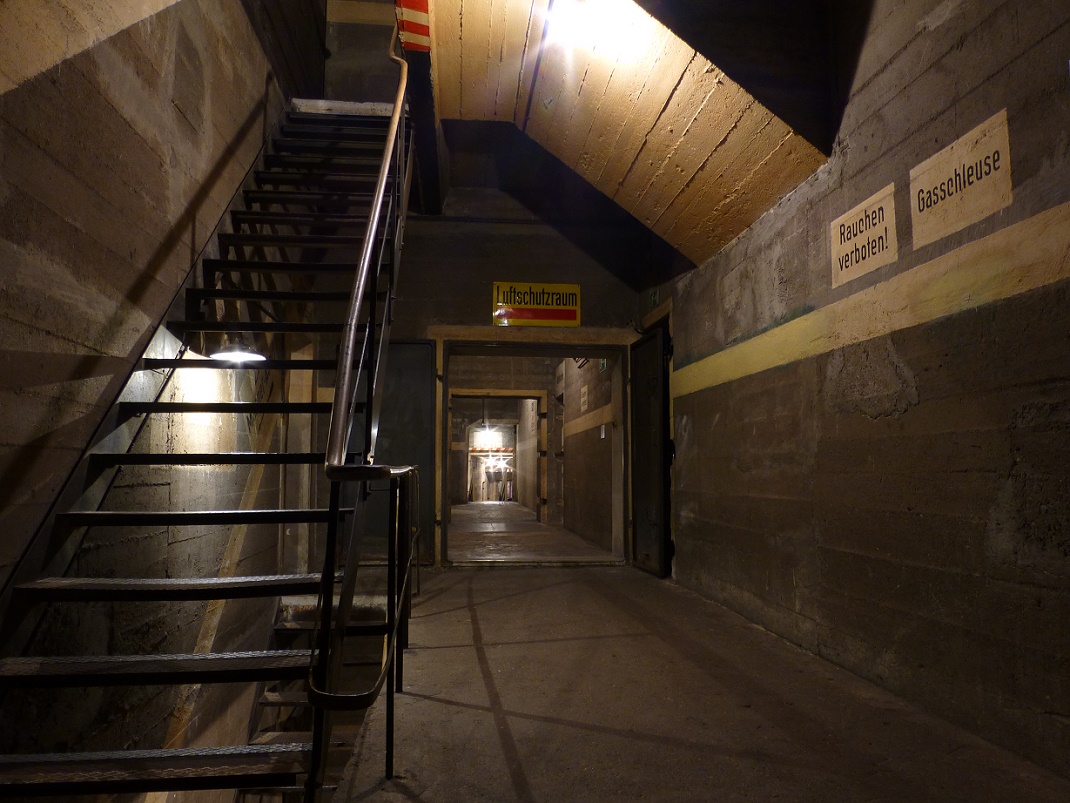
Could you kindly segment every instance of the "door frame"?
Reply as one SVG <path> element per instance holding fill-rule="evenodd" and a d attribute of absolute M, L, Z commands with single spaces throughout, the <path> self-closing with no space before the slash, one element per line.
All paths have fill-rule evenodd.
<path fill-rule="evenodd" d="M 659 333 L 662 345 L 660 377 L 661 393 L 661 412 L 660 421 L 656 422 L 660 428 L 662 445 L 660 462 L 663 474 L 661 478 L 662 493 L 661 512 L 663 531 L 660 539 L 658 559 L 653 566 L 642 563 L 636 553 L 639 543 L 639 523 L 638 496 L 635 492 L 637 479 L 633 470 L 629 487 L 632 522 L 632 536 L 630 560 L 633 565 L 658 577 L 670 577 L 674 571 L 675 547 L 672 524 L 672 481 L 671 470 L 674 459 L 672 398 L 669 385 L 673 368 L 672 363 L 673 351 L 671 317 L 666 309 L 665 314 L 654 317 L 644 323 L 643 333 L 630 348 L 629 371 L 634 368 L 633 362 L 636 347 L 650 339 L 653 333 Z M 635 451 L 641 430 L 636 421 L 636 394 L 634 385 L 630 385 L 631 393 L 631 404 L 629 410 L 629 421 L 633 430 L 628 456 L 635 462 Z M 636 382 L 636 375 L 632 370 L 631 383 Z"/>
<path fill-rule="evenodd" d="M 534 331 L 530 329 L 495 327 L 444 327 L 431 327 L 428 334 L 438 343 L 439 397 L 436 508 L 436 523 L 439 528 L 435 554 L 437 564 L 447 565 L 448 539 L 447 506 L 449 499 L 446 470 L 451 444 L 449 409 L 450 390 L 448 369 L 451 356 L 596 358 L 617 356 L 621 372 L 621 427 L 614 430 L 620 442 L 620 479 L 614 486 L 613 513 L 615 524 L 619 528 L 622 545 L 621 558 L 630 562 L 631 544 L 631 487 L 630 466 L 629 345 L 638 338 L 634 329 L 575 330 L 563 329 Z M 498 389 L 516 398 L 534 398 L 528 390 Z"/>

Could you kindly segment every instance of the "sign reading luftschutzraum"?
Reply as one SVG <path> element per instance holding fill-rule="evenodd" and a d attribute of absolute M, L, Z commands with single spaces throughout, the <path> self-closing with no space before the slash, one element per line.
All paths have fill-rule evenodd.
<path fill-rule="evenodd" d="M 851 280 L 897 260 L 898 256 L 894 199 L 894 183 L 886 187 L 831 223 L 832 286 L 837 287 Z"/>
<path fill-rule="evenodd" d="M 1004 109 L 944 149 L 918 165 L 910 171 L 913 244 L 915 249 L 933 242 L 983 219 L 1012 203 L 1013 195 L 1007 113 Z"/>
<path fill-rule="evenodd" d="M 492 321 L 497 326 L 546 326 L 575 327 L 580 325 L 580 286 L 576 284 L 545 284 L 521 282 L 497 282 L 493 284 Z"/>

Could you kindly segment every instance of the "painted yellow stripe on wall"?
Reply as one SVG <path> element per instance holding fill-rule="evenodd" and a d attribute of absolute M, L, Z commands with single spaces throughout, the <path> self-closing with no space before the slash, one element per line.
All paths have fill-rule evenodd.
<path fill-rule="evenodd" d="M 613 405 L 611 402 L 572 421 L 565 423 L 563 428 L 565 437 L 569 437 L 606 424 L 610 424 L 614 422 Z"/>
<path fill-rule="evenodd" d="M 1000 300 L 1070 278 L 1070 202 L 1051 209 L 971 243 L 938 258 L 674 372 L 671 377 L 671 396 L 677 398 L 764 371 Z"/>

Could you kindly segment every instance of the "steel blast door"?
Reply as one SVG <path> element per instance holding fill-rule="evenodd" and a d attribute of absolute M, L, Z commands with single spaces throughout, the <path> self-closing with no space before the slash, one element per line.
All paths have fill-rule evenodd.
<path fill-rule="evenodd" d="M 671 445 L 669 437 L 667 368 L 668 364 L 668 337 L 664 328 L 658 325 L 631 348 L 632 426 L 632 487 L 634 536 L 632 558 L 635 565 L 660 577 L 667 577 L 671 570 L 672 548 L 669 523 Z"/>

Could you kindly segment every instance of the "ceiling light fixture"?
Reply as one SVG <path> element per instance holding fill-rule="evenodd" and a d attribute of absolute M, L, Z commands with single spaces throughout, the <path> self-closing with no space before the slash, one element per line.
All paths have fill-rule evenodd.
<path fill-rule="evenodd" d="M 656 34 L 658 26 L 654 19 L 632 0 L 553 0 L 549 13 L 547 43 L 571 50 L 582 49 L 590 51 L 596 56 L 616 63 L 631 63 L 639 59 L 646 47 Z"/>
<path fill-rule="evenodd" d="M 209 355 L 211 359 L 239 364 L 264 361 L 266 357 L 247 344 L 243 339 L 224 336 L 220 348 Z"/>

